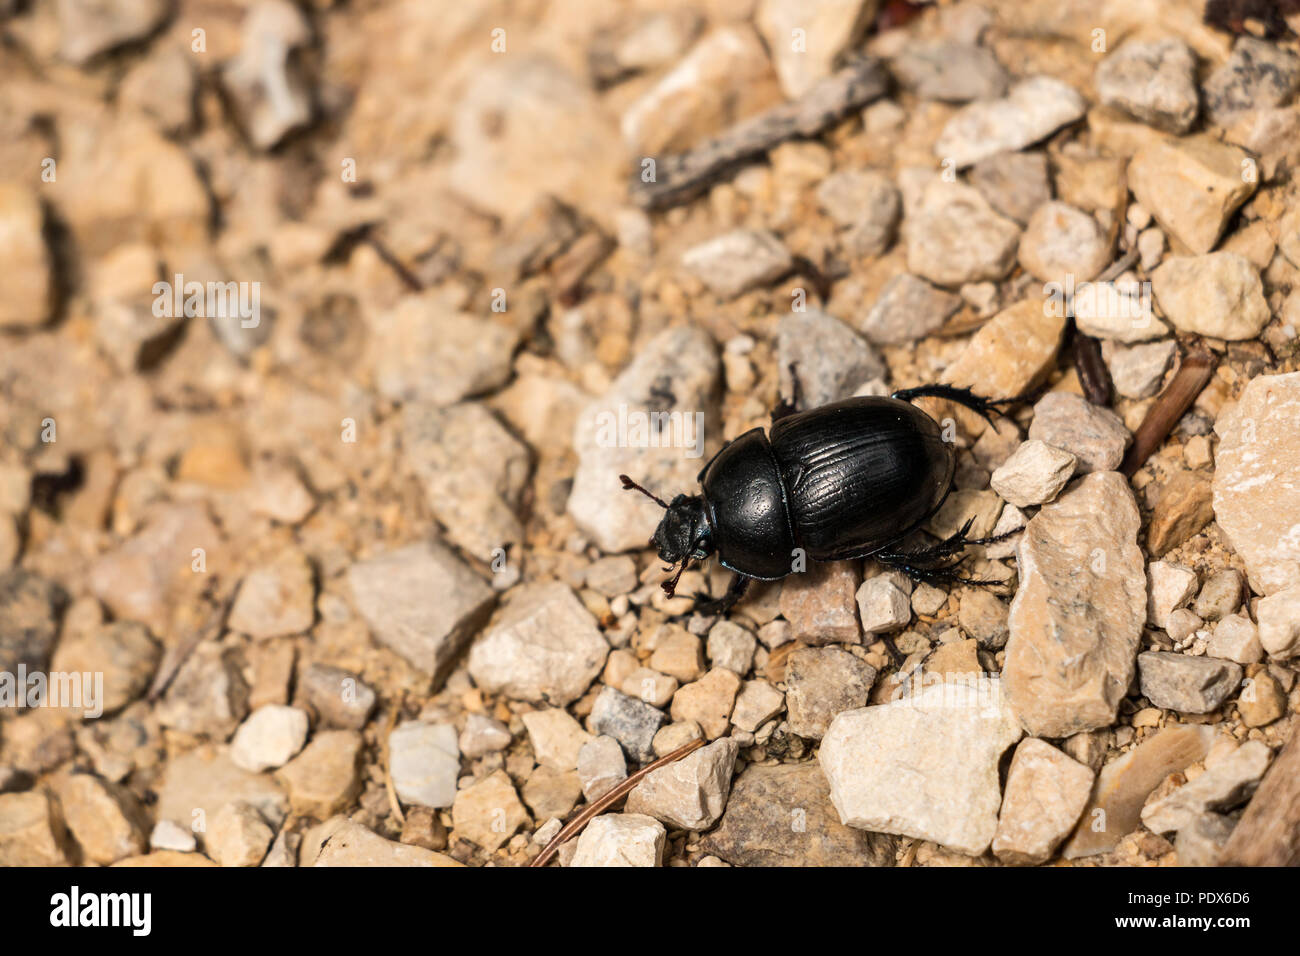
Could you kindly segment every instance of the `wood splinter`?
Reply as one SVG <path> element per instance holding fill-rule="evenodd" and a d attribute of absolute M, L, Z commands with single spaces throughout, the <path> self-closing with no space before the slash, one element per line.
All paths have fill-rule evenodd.
<path fill-rule="evenodd" d="M 1130 479 L 1145 462 L 1160 446 L 1212 377 L 1218 362 L 1218 358 L 1198 341 L 1180 363 L 1178 371 L 1166 389 L 1158 396 L 1135 434 L 1133 443 L 1119 470 Z"/>

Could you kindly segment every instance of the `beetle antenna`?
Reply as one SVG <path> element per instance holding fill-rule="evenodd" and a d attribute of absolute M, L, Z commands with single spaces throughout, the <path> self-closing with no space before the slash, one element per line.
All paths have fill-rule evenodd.
<path fill-rule="evenodd" d="M 642 486 L 633 481 L 627 474 L 620 474 L 619 477 L 625 490 L 635 490 L 639 491 L 654 501 L 663 508 L 667 510 L 670 506 L 660 498 Z"/>

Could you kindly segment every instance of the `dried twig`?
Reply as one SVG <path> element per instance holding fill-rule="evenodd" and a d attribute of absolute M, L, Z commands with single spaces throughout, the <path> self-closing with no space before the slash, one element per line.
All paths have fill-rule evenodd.
<path fill-rule="evenodd" d="M 785 103 L 735 125 L 717 137 L 679 155 L 660 158 L 656 161 L 654 181 L 643 182 L 640 168 L 632 179 L 631 194 L 636 203 L 648 209 L 665 209 L 687 202 L 702 193 L 709 185 L 789 138 L 814 136 L 852 110 L 862 107 L 883 94 L 888 86 L 887 76 L 880 60 L 863 56 L 854 60 L 795 101 Z"/>
<path fill-rule="evenodd" d="M 399 823 L 405 826 L 405 818 L 395 791 L 391 770 L 391 754 L 389 742 L 398 717 L 405 705 L 405 695 L 403 692 L 394 703 L 389 715 L 382 737 L 382 752 L 385 786 L 390 807 Z"/>
<path fill-rule="evenodd" d="M 1211 378 L 1217 365 L 1218 357 L 1198 343 L 1182 361 L 1178 371 L 1166 389 L 1158 396 L 1135 434 L 1134 442 L 1124 460 L 1120 470 L 1130 478 L 1159 447 Z"/>
<path fill-rule="evenodd" d="M 1076 326 L 1073 331 L 1073 345 L 1072 350 L 1074 363 L 1084 395 L 1091 404 L 1102 406 L 1110 406 L 1113 384 L 1109 370 L 1104 362 L 1098 340 L 1080 331 Z"/>
<path fill-rule="evenodd" d="M 562 845 L 582 831 L 590 820 L 612 806 L 627 794 L 650 773 L 687 755 L 703 745 L 704 739 L 696 739 L 668 754 L 632 775 L 588 806 L 563 828 L 529 865 L 533 867 L 542 867 L 546 865 Z"/>

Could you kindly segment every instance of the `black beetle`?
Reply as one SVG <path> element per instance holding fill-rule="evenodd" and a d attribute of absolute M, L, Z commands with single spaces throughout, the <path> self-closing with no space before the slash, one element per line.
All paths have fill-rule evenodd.
<path fill-rule="evenodd" d="M 774 412 L 770 435 L 755 427 L 724 446 L 700 471 L 701 495 L 678 494 L 669 504 L 622 474 L 623 487 L 645 493 L 667 511 L 650 541 L 670 571 L 680 562 L 675 575 L 662 586 L 670 597 L 689 562 L 716 554 L 723 566 L 737 573 L 723 598 L 697 604 L 696 611 L 721 613 L 740 599 L 751 579 L 774 580 L 790 574 L 797 554 L 819 562 L 872 557 L 922 580 L 993 584 L 956 575 L 957 562 L 945 563 L 967 545 L 990 543 L 998 538 L 967 539 L 970 520 L 956 534 L 928 548 L 903 552 L 895 547 L 940 508 L 951 488 L 955 465 L 954 446 L 943 439 L 940 424 L 909 402 L 923 396 L 944 398 L 974 410 L 991 422 L 988 412 L 1011 399 L 992 401 L 953 386 L 929 385 L 894 392 L 890 397 L 854 397 L 795 414 L 788 404 Z"/>

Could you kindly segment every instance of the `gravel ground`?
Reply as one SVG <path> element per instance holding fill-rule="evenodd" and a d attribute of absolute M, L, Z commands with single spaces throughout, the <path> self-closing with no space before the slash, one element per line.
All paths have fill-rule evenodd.
<path fill-rule="evenodd" d="M 1208 24 L 1195 3 L 963 2 L 922 6 L 859 0 L 387 2 L 0 0 L 0 753 L 0 864 L 515 866 L 533 862 L 565 822 L 662 756 L 701 744 L 651 772 L 554 855 L 560 865 L 1198 865 L 1298 861 L 1300 728 L 1300 180 L 1300 18 Z M 958 449 L 954 491 L 918 534 L 919 543 L 960 529 L 1005 539 L 972 550 L 961 571 L 992 586 L 912 579 L 873 560 L 819 564 L 751 590 L 726 618 L 692 613 L 694 594 L 722 594 L 729 576 L 712 561 L 685 571 L 673 597 L 648 540 L 663 512 L 618 483 L 623 472 L 665 497 L 695 491 L 702 463 L 797 392 L 801 407 L 939 381 L 1018 401 L 994 424 L 933 398 L 920 401 Z"/>

